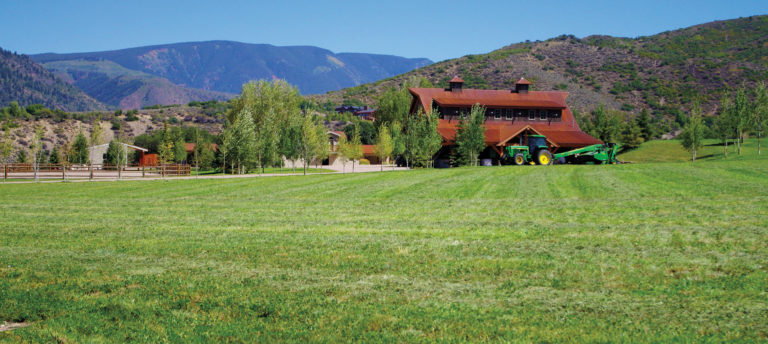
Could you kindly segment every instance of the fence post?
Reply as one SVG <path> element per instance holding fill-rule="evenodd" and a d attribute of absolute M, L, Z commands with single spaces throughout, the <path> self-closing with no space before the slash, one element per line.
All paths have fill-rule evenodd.
<path fill-rule="evenodd" d="M 62 176 L 62 180 L 66 180 L 66 166 L 65 162 L 63 162 L 59 165 L 61 165 Z"/>
<path fill-rule="evenodd" d="M 8 164 L 6 163 L 4 163 L 4 182 L 7 181 L 8 175 Z"/>
<path fill-rule="evenodd" d="M 141 169 L 142 173 L 142 178 L 146 177 L 145 176 L 145 167 L 142 163 Z"/>
<path fill-rule="evenodd" d="M 93 169 L 93 165 L 90 163 L 88 164 L 89 168 L 89 180 L 93 180 L 94 173 Z"/>

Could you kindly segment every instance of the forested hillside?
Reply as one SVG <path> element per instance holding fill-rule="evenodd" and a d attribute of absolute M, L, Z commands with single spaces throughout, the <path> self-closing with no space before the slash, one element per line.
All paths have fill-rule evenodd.
<path fill-rule="evenodd" d="M 628 113 L 638 113 L 643 109 L 650 110 L 655 121 L 666 122 L 669 128 L 679 127 L 684 121 L 684 116 L 695 99 L 699 99 L 706 113 L 713 113 L 718 107 L 720 96 L 729 90 L 745 83 L 748 87 L 768 77 L 768 15 L 708 23 L 646 37 L 630 38 L 619 38 L 607 36 L 590 36 L 582 39 L 565 35 L 544 41 L 516 43 L 486 54 L 470 55 L 437 63 L 392 78 L 314 97 L 319 102 L 341 102 L 360 101 L 371 104 L 385 90 L 414 77 L 424 77 L 442 88 L 452 76 L 461 76 L 466 82 L 465 87 L 488 89 L 511 88 L 516 79 L 524 77 L 533 82 L 535 90 L 564 90 L 570 93 L 568 103 L 575 110 L 584 113 L 594 110 L 601 103 L 609 109 L 622 110 Z"/>
<path fill-rule="evenodd" d="M 106 109 L 105 105 L 87 95 L 77 88 L 65 82 L 25 55 L 21 55 L 0 49 L 0 107 L 7 106 L 14 101 L 23 106 L 34 104 L 42 104 L 48 107 L 71 111 L 97 110 Z"/>
<path fill-rule="evenodd" d="M 129 70 L 167 79 L 176 84 L 192 88 L 239 94 L 242 85 L 250 80 L 263 79 L 284 79 L 297 86 L 303 94 L 321 93 L 374 81 L 400 74 L 431 63 L 429 59 L 417 58 L 413 59 L 387 55 L 352 53 L 334 53 L 325 49 L 309 46 L 295 46 L 281 47 L 265 44 L 252 44 L 228 41 L 210 41 L 181 43 L 141 47 L 112 51 L 66 54 L 41 54 L 32 56 L 35 60 L 48 66 L 50 62 L 57 62 L 56 68 L 66 68 L 74 72 L 82 69 L 82 61 L 110 61 Z"/>

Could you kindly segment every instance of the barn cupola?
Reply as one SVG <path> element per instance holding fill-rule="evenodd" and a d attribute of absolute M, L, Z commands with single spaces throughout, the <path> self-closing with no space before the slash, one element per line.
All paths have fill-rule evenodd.
<path fill-rule="evenodd" d="M 449 88 L 445 90 L 447 91 L 456 92 L 461 92 L 464 81 L 464 80 L 456 76 L 450 80 L 449 83 Z"/>
<path fill-rule="evenodd" d="M 527 94 L 529 90 L 529 86 L 532 84 L 529 81 L 524 78 L 520 78 L 515 84 L 515 88 L 511 91 L 513 92 L 523 94 Z"/>

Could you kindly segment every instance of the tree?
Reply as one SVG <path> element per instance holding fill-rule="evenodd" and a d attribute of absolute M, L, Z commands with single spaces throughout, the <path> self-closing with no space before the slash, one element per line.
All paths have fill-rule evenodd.
<path fill-rule="evenodd" d="M 639 117 L 635 119 L 630 119 L 624 122 L 622 126 L 621 137 L 621 142 L 624 147 L 629 148 L 635 148 L 641 145 L 645 140 L 643 135 L 643 130 L 640 124 L 641 120 L 640 121 Z"/>
<path fill-rule="evenodd" d="M 61 155 L 57 146 L 54 146 L 50 154 L 48 162 L 51 164 L 58 164 L 62 161 L 61 156 Z"/>
<path fill-rule="evenodd" d="M 593 131 L 591 133 L 597 138 L 605 142 L 615 142 L 619 139 L 619 135 L 621 130 L 621 120 L 617 114 L 613 113 L 607 113 L 602 104 L 593 112 L 594 119 L 592 123 L 593 127 Z"/>
<path fill-rule="evenodd" d="M 390 133 L 392 137 L 393 147 L 392 155 L 395 160 L 400 156 L 404 155 L 405 149 L 405 144 L 404 140 L 403 127 L 400 121 L 394 121 L 390 126 Z M 394 164 L 393 167 L 394 170 Z"/>
<path fill-rule="evenodd" d="M 324 160 L 329 157 L 330 153 L 329 141 L 326 126 L 319 124 L 321 125 L 315 125 L 315 129 L 316 133 L 314 136 L 315 141 L 312 146 L 315 148 L 314 157 L 317 163 L 320 163 Z"/>
<path fill-rule="evenodd" d="M 161 140 L 158 149 L 158 155 L 160 162 L 163 166 L 168 163 L 173 161 L 175 156 L 174 145 L 174 138 L 168 126 L 167 122 L 165 122 Z"/>
<path fill-rule="evenodd" d="M 278 119 L 271 108 L 262 120 L 260 126 L 256 128 L 255 135 L 257 162 L 262 172 L 264 172 L 265 167 L 273 165 L 280 159 L 279 148 L 280 141 L 278 125 Z"/>
<path fill-rule="evenodd" d="M 355 161 L 357 161 L 363 157 L 362 145 L 359 131 L 358 131 L 356 127 L 352 134 L 352 138 L 349 142 L 346 156 L 352 161 L 353 166 L 353 174 L 355 170 Z"/>
<path fill-rule="evenodd" d="M 349 155 L 351 146 L 346 137 L 346 135 L 341 135 L 337 144 L 337 152 L 340 159 L 342 163 L 342 173 L 344 173 L 346 164 L 349 160 Z"/>
<path fill-rule="evenodd" d="M 101 122 L 99 117 L 97 117 L 94 121 L 93 126 L 90 137 L 90 145 L 93 146 L 100 145 L 104 143 L 103 141 L 104 131 L 101 125 Z"/>
<path fill-rule="evenodd" d="M 255 126 L 253 120 L 253 116 L 250 110 L 246 109 L 240 111 L 235 119 L 234 123 L 226 129 L 227 133 L 226 148 L 227 153 L 230 157 L 230 166 L 237 166 L 237 173 L 243 174 L 256 163 L 256 154 L 257 146 L 255 132 Z"/>
<path fill-rule="evenodd" d="M 351 124 L 346 126 L 343 131 L 348 137 L 352 137 L 355 130 L 357 130 L 361 140 L 361 143 L 366 145 L 375 143 L 376 129 L 373 124 L 369 121 L 362 120 L 354 124 Z"/>
<path fill-rule="evenodd" d="M 483 124 L 486 108 L 476 103 L 471 109 L 469 116 L 461 118 L 457 129 L 455 142 L 460 164 L 467 165 L 477 166 L 478 156 L 485 147 L 485 129 Z"/>
<path fill-rule="evenodd" d="M 30 148 L 32 152 L 33 160 L 34 179 L 37 183 L 38 179 L 38 173 L 40 160 L 41 160 L 39 155 L 43 148 L 42 139 L 44 134 L 44 130 L 42 126 L 38 125 L 35 129 L 35 132 L 33 140 L 30 144 Z"/>
<path fill-rule="evenodd" d="M 741 155 L 741 142 L 744 135 L 744 131 L 747 127 L 751 116 L 751 110 L 747 93 L 746 87 L 742 86 L 737 90 L 733 100 L 733 105 L 731 109 L 732 111 L 729 117 L 732 122 L 732 127 L 735 129 L 738 155 Z"/>
<path fill-rule="evenodd" d="M 398 122 L 403 123 L 407 117 L 411 101 L 411 96 L 404 84 L 404 86 L 398 89 L 393 87 L 384 92 L 378 100 L 376 107 L 376 124 L 380 126 L 383 125 L 388 125 L 394 122 Z"/>
<path fill-rule="evenodd" d="M 414 166 L 420 166 L 427 167 L 431 166 L 434 155 L 440 148 L 442 144 L 442 138 L 437 129 L 439 114 L 436 108 L 430 114 L 426 114 L 421 111 L 412 116 L 408 116 L 404 138 L 406 163 L 410 163 Z"/>
<path fill-rule="evenodd" d="M 76 164 L 87 164 L 89 160 L 88 142 L 84 134 L 81 131 L 75 138 L 74 142 L 72 144 L 71 153 L 69 157 L 70 158 L 69 162 Z"/>
<path fill-rule="evenodd" d="M 300 157 L 303 161 L 304 175 L 306 175 L 309 164 L 318 150 L 316 146 L 317 142 L 317 130 L 315 130 L 315 125 L 309 116 L 304 116 L 301 128 L 301 140 L 299 148 Z"/>
<path fill-rule="evenodd" d="M 763 131 L 768 128 L 768 88 L 764 82 L 760 82 L 755 89 L 755 103 L 752 114 L 752 126 L 757 132 L 757 136 L 758 154 L 761 155 L 761 138 Z"/>
<path fill-rule="evenodd" d="M 651 123 L 649 113 L 647 109 L 643 109 L 640 114 L 637 118 L 637 125 L 640 129 L 640 135 L 645 143 L 650 140 L 655 137 L 655 131 Z"/>
<path fill-rule="evenodd" d="M 703 140 L 706 132 L 706 127 L 701 116 L 701 110 L 698 102 L 694 102 L 689 119 L 680 135 L 681 137 L 681 143 L 685 149 L 692 153 L 692 161 L 695 161 L 697 152 L 703 144 Z"/>
<path fill-rule="evenodd" d="M 386 125 L 381 125 L 379 128 L 379 132 L 376 143 L 375 148 L 375 153 L 379 158 L 381 167 L 381 171 L 383 171 L 384 162 L 391 157 L 393 149 L 393 145 L 392 138 Z"/>
<path fill-rule="evenodd" d="M 6 165 L 13 152 L 14 147 L 10 129 L 6 129 L 4 134 L 0 143 L 0 162 L 2 162 L 3 172 L 5 167 L 5 163 Z M 3 173 L 3 174 L 5 178 L 5 173 Z"/>
<path fill-rule="evenodd" d="M 280 154 L 287 160 L 291 161 L 294 174 L 295 172 L 295 160 L 300 158 L 299 146 L 300 148 L 302 134 L 301 129 L 301 123 L 300 118 L 293 118 L 288 121 L 286 125 L 280 128 L 279 150 Z"/>
<path fill-rule="evenodd" d="M 105 163 L 112 165 L 117 166 L 120 159 L 121 152 L 120 145 L 117 141 L 113 140 L 109 144 L 106 152 Z"/>
<path fill-rule="evenodd" d="M 731 101 L 730 94 L 726 93 L 721 99 L 720 113 L 715 120 L 714 125 L 714 132 L 718 138 L 720 138 L 724 147 L 724 156 L 727 157 L 728 153 L 728 141 L 732 136 L 735 131 L 732 118 L 733 110 L 733 102 Z"/>
<path fill-rule="evenodd" d="M 17 161 L 20 163 L 27 163 L 28 159 L 28 154 L 26 150 L 24 149 L 20 149 L 17 154 Z"/>

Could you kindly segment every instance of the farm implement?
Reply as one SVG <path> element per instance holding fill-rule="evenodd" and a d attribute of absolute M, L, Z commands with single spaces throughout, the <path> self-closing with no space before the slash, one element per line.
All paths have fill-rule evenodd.
<path fill-rule="evenodd" d="M 564 152 L 553 154 L 546 144 L 546 137 L 542 135 L 528 135 L 527 139 L 528 145 L 515 145 L 505 147 L 505 151 L 508 156 L 512 158 L 513 164 L 518 165 L 530 164 L 549 165 L 555 163 L 592 164 L 612 164 L 617 163 L 616 155 L 621 145 L 613 143 L 592 145 Z"/>

